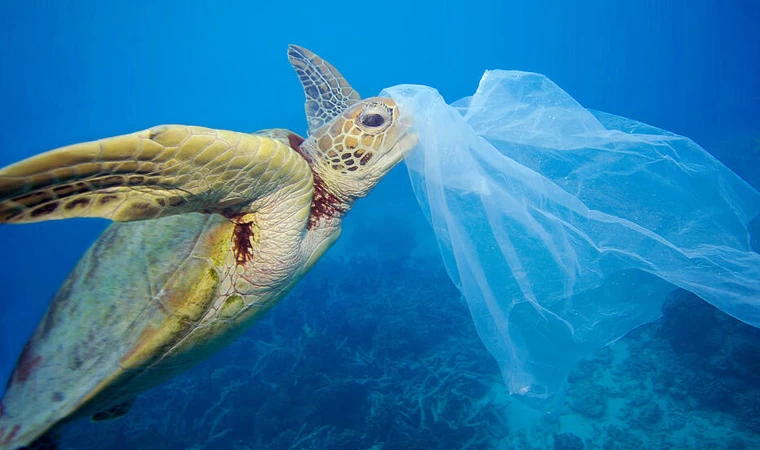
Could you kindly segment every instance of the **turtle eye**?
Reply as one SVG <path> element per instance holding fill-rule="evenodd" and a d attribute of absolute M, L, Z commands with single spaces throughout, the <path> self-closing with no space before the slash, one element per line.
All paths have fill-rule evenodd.
<path fill-rule="evenodd" d="M 373 128 L 381 126 L 384 124 L 385 120 L 380 114 L 367 114 L 361 118 L 361 123 L 366 126 Z"/>
<path fill-rule="evenodd" d="M 367 103 L 357 119 L 357 125 L 365 132 L 369 134 L 378 134 L 386 130 L 393 122 L 393 113 L 392 109 L 382 102 L 372 101 Z"/>

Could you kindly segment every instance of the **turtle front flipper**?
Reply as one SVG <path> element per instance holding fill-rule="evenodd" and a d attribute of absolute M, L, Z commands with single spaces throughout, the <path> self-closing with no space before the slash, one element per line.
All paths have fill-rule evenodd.
<path fill-rule="evenodd" d="M 342 113 L 349 107 L 360 101 L 361 97 L 358 92 L 354 90 L 337 69 L 317 55 L 302 47 L 295 45 L 290 45 L 288 51 L 288 57 L 291 64 L 299 76 L 306 98 L 305 109 L 308 122 L 310 135 Z"/>
<path fill-rule="evenodd" d="M 291 148 L 278 140 L 263 136 L 189 126 L 169 125 L 121 136 L 68 146 L 29 158 L 0 170 L 0 223 L 23 223 L 79 217 L 100 217 L 120 221 L 149 219 L 187 212 L 215 212 L 231 217 L 250 212 L 251 204 L 273 192 L 288 187 L 306 192 L 311 186 L 311 173 L 307 163 Z"/>
<path fill-rule="evenodd" d="M 93 422 L 99 422 L 110 421 L 118 419 L 122 417 L 128 413 L 134 404 L 137 398 L 133 398 L 125 402 L 121 403 L 106 410 L 100 411 L 90 416 L 90 420 Z"/>

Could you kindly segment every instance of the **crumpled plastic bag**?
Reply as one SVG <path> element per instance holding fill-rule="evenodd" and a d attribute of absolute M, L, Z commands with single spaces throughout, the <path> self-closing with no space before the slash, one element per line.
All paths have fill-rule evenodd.
<path fill-rule="evenodd" d="M 558 406 L 568 375 L 578 360 L 661 315 L 661 305 L 676 286 L 691 291 L 727 313 L 753 326 L 760 327 L 760 255 L 752 249 L 748 225 L 760 210 L 760 194 L 690 139 L 631 120 L 585 109 L 549 79 L 539 74 L 511 71 L 487 71 L 474 95 L 448 105 L 434 88 L 406 85 L 385 89 L 381 95 L 392 97 L 413 119 L 420 137 L 419 146 L 405 158 L 416 196 L 436 234 L 448 274 L 465 297 L 482 341 L 497 360 L 510 393 L 545 411 Z"/>

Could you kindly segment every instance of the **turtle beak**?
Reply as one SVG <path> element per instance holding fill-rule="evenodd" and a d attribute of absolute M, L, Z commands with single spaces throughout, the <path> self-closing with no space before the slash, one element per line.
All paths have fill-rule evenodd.
<path fill-rule="evenodd" d="M 401 162 L 408 153 L 415 148 L 419 139 L 418 133 L 414 132 L 411 126 L 411 121 L 407 120 L 398 124 L 396 132 L 397 140 L 387 152 L 381 156 L 382 160 L 381 170 L 385 173 Z"/>
<path fill-rule="evenodd" d="M 399 118 L 398 129 L 397 134 L 399 137 L 393 148 L 393 153 L 399 153 L 401 158 L 405 156 L 417 146 L 419 139 L 419 135 L 413 127 L 414 123 L 411 117 L 405 115 Z"/>
<path fill-rule="evenodd" d="M 417 146 L 419 139 L 419 135 L 415 132 L 410 130 L 405 133 L 396 143 L 393 148 L 394 152 L 399 152 L 402 158 L 403 158 Z"/>

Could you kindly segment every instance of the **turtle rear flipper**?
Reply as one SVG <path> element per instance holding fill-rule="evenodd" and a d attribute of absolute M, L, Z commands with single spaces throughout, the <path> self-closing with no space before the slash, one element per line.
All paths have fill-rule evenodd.
<path fill-rule="evenodd" d="M 102 422 L 115 420 L 120 418 L 127 414 L 130 410 L 134 404 L 136 399 L 134 399 L 124 402 L 106 410 L 100 411 L 92 415 L 89 419 L 93 422 Z"/>
<path fill-rule="evenodd" d="M 41 154 L 0 169 L 0 223 L 23 223 L 79 217 L 100 217 L 120 221 L 142 220 L 189 212 L 215 212 L 230 216 L 246 214 L 252 202 L 289 185 L 301 186 L 311 179 L 310 168 L 295 151 L 278 140 L 263 136 L 189 126 L 169 125 L 121 136 L 68 146 Z"/>
<path fill-rule="evenodd" d="M 59 434 L 56 430 L 52 430 L 37 439 L 27 446 L 19 448 L 18 450 L 59 450 L 60 446 L 60 438 Z"/>

